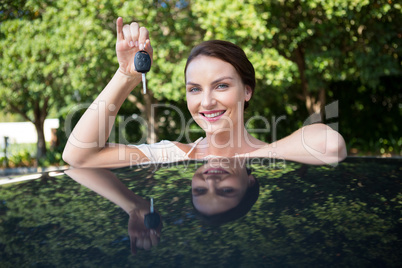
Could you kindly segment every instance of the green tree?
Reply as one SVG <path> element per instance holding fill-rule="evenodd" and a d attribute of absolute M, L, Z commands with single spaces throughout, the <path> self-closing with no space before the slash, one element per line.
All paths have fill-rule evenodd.
<path fill-rule="evenodd" d="M 328 86 L 331 82 L 349 79 L 360 80 L 365 84 L 372 87 L 378 84 L 380 77 L 390 75 L 401 74 L 400 64 L 401 46 L 400 38 L 401 32 L 399 26 L 402 22 L 401 5 L 395 1 L 368 1 L 349 0 L 327 1 L 313 0 L 303 1 L 299 0 L 285 1 L 256 1 L 209 1 L 207 5 L 202 1 L 196 1 L 195 10 L 199 16 L 200 25 L 206 30 L 206 38 L 221 38 L 230 39 L 256 53 L 267 48 L 273 48 L 277 53 L 296 67 L 297 72 L 290 73 L 291 77 L 286 79 L 292 81 L 298 87 L 298 91 L 295 95 L 304 102 L 309 113 L 317 113 L 325 105 Z M 260 57 L 254 64 L 263 67 L 264 72 L 269 73 L 270 69 L 269 62 L 264 63 L 265 57 Z M 270 81 L 269 74 L 265 74 L 264 80 Z M 217 14 L 216 9 L 222 11 Z"/>
<path fill-rule="evenodd" d="M 113 59 L 113 37 L 110 30 L 105 28 L 102 22 L 102 13 L 98 13 L 97 6 L 90 2 L 81 4 L 77 1 L 21 1 L 19 6 L 15 7 L 15 12 L 2 17 L 6 19 L 1 24 L 0 41 L 1 59 L 0 106 L 7 112 L 18 113 L 35 125 L 38 137 L 37 150 L 37 159 L 43 158 L 46 153 L 46 147 L 43 130 L 43 124 L 51 109 L 58 109 L 74 99 L 76 95 L 91 96 L 102 85 L 104 85 L 106 77 L 110 77 L 112 69 L 110 64 Z"/>
<path fill-rule="evenodd" d="M 165 116 L 151 117 L 151 105 L 163 100 L 173 100 L 183 104 L 183 72 L 185 59 L 193 42 L 200 39 L 202 29 L 196 25 L 189 3 L 182 2 L 128 1 L 124 2 L 116 0 L 88 1 L 34 1 L 5 2 L 2 6 L 2 19 L 0 36 L 1 60 L 0 104 L 4 112 L 19 113 L 27 120 L 35 124 L 38 135 L 38 160 L 46 154 L 46 147 L 43 132 L 43 123 L 52 108 L 65 114 L 78 104 L 92 101 L 109 80 L 117 68 L 114 46 L 115 42 L 115 21 L 118 16 L 123 16 L 125 23 L 136 21 L 150 30 L 152 43 L 155 47 L 154 64 L 148 76 L 148 94 L 142 95 L 140 90 L 133 91 L 121 113 L 131 116 L 133 112 L 142 114 L 148 122 L 148 143 L 157 140 L 157 127 L 173 121 Z"/>
<path fill-rule="evenodd" d="M 166 115 L 157 109 L 154 119 L 150 113 L 151 104 L 173 102 L 185 112 L 184 64 L 191 48 L 202 40 L 213 39 L 225 39 L 240 45 L 246 52 L 256 69 L 257 87 L 249 115 L 259 115 L 268 119 L 274 114 L 295 115 L 284 132 L 280 136 L 295 129 L 295 121 L 301 124 L 307 115 L 318 111 L 327 102 L 325 98 L 337 96 L 330 90 L 332 83 L 340 81 L 357 81 L 368 90 L 376 86 L 383 76 L 400 76 L 401 46 L 400 38 L 401 6 L 395 1 L 364 1 L 350 0 L 324 1 L 317 0 L 267 1 L 200 1 L 106 0 L 70 1 L 8 0 L 0 4 L 0 106 L 4 112 L 18 113 L 35 124 L 38 134 L 38 158 L 43 157 L 46 151 L 42 128 L 44 120 L 52 109 L 65 115 L 77 104 L 91 102 L 107 83 L 117 68 L 115 53 L 115 21 L 118 16 L 123 17 L 125 22 L 137 21 L 149 29 L 154 50 L 154 63 L 147 77 L 148 94 L 142 95 L 140 90 L 134 90 L 118 114 L 130 117 L 133 113 L 142 114 L 148 121 L 148 143 L 157 140 L 159 136 L 165 139 L 175 139 L 180 131 L 175 112 Z M 128 140 L 136 140 L 139 131 L 137 124 L 128 136 Z M 265 123 L 254 121 L 247 125 L 251 128 L 257 128 Z M 258 137 L 267 140 L 265 132 Z M 307 109 L 298 109 L 304 105 Z"/>

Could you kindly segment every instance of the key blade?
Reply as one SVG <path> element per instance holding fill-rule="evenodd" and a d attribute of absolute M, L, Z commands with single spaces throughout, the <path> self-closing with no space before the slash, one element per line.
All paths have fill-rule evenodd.
<path fill-rule="evenodd" d="M 151 201 L 150 209 L 150 213 L 154 213 L 154 208 L 153 199 L 152 197 L 150 201 Z"/>
<path fill-rule="evenodd" d="M 146 94 L 146 80 L 145 73 L 142 73 L 142 77 L 143 89 L 143 94 Z"/>

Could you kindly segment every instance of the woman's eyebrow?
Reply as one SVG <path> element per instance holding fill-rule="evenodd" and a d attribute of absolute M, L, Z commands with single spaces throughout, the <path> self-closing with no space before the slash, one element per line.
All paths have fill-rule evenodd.
<path fill-rule="evenodd" d="M 225 77 L 221 77 L 217 79 L 210 83 L 213 84 L 214 84 L 226 79 L 234 80 L 234 78 L 230 76 L 223 76 Z M 188 81 L 187 80 L 186 85 L 195 85 L 200 86 L 198 85 L 200 84 L 196 83 L 190 81 Z"/>
<path fill-rule="evenodd" d="M 225 76 L 220 78 L 219 78 L 213 81 L 211 84 L 214 84 L 226 79 L 234 80 L 234 78 L 230 76 Z"/>
<path fill-rule="evenodd" d="M 239 193 L 238 192 L 230 193 L 217 192 L 217 195 L 225 198 L 235 198 L 239 196 Z"/>
<path fill-rule="evenodd" d="M 188 82 L 187 80 L 186 85 L 194 85 L 199 86 L 199 84 L 189 81 Z"/>

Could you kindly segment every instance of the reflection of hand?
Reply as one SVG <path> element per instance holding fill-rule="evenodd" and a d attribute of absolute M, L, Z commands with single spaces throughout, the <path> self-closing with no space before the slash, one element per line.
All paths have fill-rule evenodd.
<path fill-rule="evenodd" d="M 137 204 L 136 208 L 129 212 L 129 216 L 128 231 L 130 237 L 131 253 L 136 254 L 138 248 L 142 248 L 148 251 L 152 246 L 156 246 L 159 242 L 160 238 L 160 234 L 162 227 L 162 223 L 155 229 L 148 229 L 145 227 L 144 220 L 145 215 L 150 212 L 150 203 L 144 200 L 139 204 Z"/>

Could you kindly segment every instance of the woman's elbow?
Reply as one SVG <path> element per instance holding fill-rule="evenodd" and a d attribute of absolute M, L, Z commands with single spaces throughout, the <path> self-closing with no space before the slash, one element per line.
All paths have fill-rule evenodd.
<path fill-rule="evenodd" d="M 339 162 L 343 160 L 347 157 L 347 153 L 346 146 L 345 142 L 343 138 L 338 132 L 331 129 L 329 129 L 327 135 L 327 140 L 325 144 L 325 150 L 328 157 L 334 162 Z"/>
<path fill-rule="evenodd" d="M 78 154 L 73 152 L 68 146 L 66 146 L 63 151 L 62 156 L 63 161 L 67 163 L 69 165 L 73 167 L 80 168 L 86 166 L 82 158 L 81 160 Z"/>
<path fill-rule="evenodd" d="M 67 149 L 65 148 L 62 154 L 62 158 L 64 162 L 71 166 L 72 166 L 76 167 L 74 159 L 75 158 L 71 156 L 73 155 L 67 151 L 69 150 L 65 150 Z"/>
<path fill-rule="evenodd" d="M 330 127 L 324 124 L 313 124 L 303 128 L 303 133 L 304 145 L 305 149 L 317 159 L 319 163 L 325 163 L 330 164 L 339 162 L 345 159 L 347 155 L 345 142 L 342 136 L 338 132 L 334 130 Z"/>

